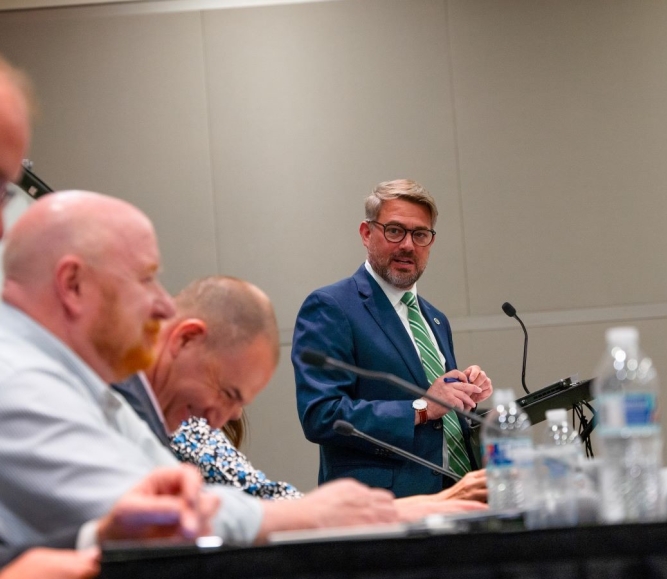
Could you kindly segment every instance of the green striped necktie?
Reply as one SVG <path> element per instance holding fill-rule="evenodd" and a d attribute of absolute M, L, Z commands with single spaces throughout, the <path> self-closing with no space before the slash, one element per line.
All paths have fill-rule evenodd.
<path fill-rule="evenodd" d="M 401 300 L 408 308 L 408 320 L 428 380 L 430 384 L 445 373 L 438 351 L 429 334 L 424 320 L 421 314 L 415 295 L 411 292 L 406 292 Z M 455 411 L 450 411 L 442 417 L 444 432 L 447 440 L 449 461 L 449 468 L 457 474 L 463 476 L 471 470 L 470 461 L 464 443 L 462 429 Z"/>

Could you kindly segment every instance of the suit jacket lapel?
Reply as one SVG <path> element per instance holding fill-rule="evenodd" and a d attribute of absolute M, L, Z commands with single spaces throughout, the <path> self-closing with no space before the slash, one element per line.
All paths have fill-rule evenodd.
<path fill-rule="evenodd" d="M 145 421 L 163 445 L 169 447 L 170 441 L 164 426 L 153 405 L 153 403 L 145 388 L 144 384 L 138 374 L 134 374 L 124 381 L 118 384 L 113 384 L 112 387 L 124 397 L 141 419 Z"/>
<path fill-rule="evenodd" d="M 428 388 L 428 382 L 420 359 L 408 334 L 399 317 L 383 291 L 367 272 L 363 264 L 353 276 L 357 285 L 363 304 L 380 329 L 392 343 L 405 363 L 412 377 L 413 382 L 419 386 Z"/>

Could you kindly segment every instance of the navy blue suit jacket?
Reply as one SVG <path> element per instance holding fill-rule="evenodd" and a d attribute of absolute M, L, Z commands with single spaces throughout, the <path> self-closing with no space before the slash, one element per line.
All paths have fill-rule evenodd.
<path fill-rule="evenodd" d="M 134 374 L 122 382 L 111 385 L 118 393 L 122 395 L 141 419 L 145 421 L 162 444 L 170 449 L 170 442 L 169 437 L 161 420 L 152 402 L 144 384 L 141 378 L 138 374 Z"/>
<path fill-rule="evenodd" d="M 415 426 L 411 395 L 384 382 L 355 377 L 339 370 L 331 371 L 305 365 L 300 359 L 301 350 L 311 349 L 366 369 L 392 373 L 425 389 L 430 386 L 411 338 L 384 292 L 362 265 L 352 277 L 315 291 L 304 302 L 297 317 L 292 349 L 292 360 L 295 371 L 298 413 L 306 438 L 320 445 L 319 483 L 349 476 L 371 486 L 391 489 L 397 497 L 437 492 L 452 484 L 452 480 L 358 438 L 339 435 L 332 430 L 335 420 L 345 420 L 369 435 L 404 449 L 438 465 L 442 464 L 443 433 L 441 420 L 429 421 L 426 425 Z M 444 314 L 419 296 L 419 305 L 436 338 L 440 349 L 445 357 L 447 371 L 456 368 L 450 324 Z M 468 424 L 459 416 L 473 469 L 477 467 L 470 443 Z"/>

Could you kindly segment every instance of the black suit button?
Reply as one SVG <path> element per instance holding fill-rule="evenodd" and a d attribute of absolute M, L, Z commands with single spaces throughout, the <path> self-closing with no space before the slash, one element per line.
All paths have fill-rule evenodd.
<path fill-rule="evenodd" d="M 439 420 L 432 421 L 432 427 L 436 430 L 442 430 L 443 426 L 442 420 L 441 419 L 437 419 Z"/>
<path fill-rule="evenodd" d="M 439 471 L 433 470 L 431 472 L 432 474 L 437 476 L 441 476 L 441 473 L 437 472 Z"/>

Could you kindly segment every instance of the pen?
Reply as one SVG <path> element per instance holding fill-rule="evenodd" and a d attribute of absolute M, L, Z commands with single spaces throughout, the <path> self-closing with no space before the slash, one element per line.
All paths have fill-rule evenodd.
<path fill-rule="evenodd" d="M 455 383 L 462 382 L 466 383 L 469 381 L 465 380 L 461 380 L 457 378 L 450 377 L 446 377 L 443 379 L 444 383 Z"/>

